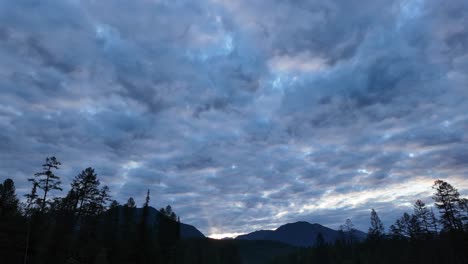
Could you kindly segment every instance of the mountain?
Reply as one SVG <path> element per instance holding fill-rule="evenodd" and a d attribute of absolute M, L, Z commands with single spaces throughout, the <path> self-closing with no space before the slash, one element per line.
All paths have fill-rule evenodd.
<path fill-rule="evenodd" d="M 180 234 L 182 239 L 187 239 L 206 238 L 204 234 L 196 228 L 194 226 L 187 224 L 185 224 L 181 222 L 180 225 Z M 158 224 L 164 215 L 156 209 L 152 207 L 149 207 L 148 221 L 148 224 Z M 143 213 L 143 208 L 135 208 L 134 211 L 134 216 L 136 221 L 139 222 Z M 123 205 L 118 207 L 121 219 L 123 219 L 124 209 Z"/>
<path fill-rule="evenodd" d="M 181 222 L 180 225 L 180 234 L 182 239 L 184 239 L 205 238 L 205 235 L 200 231 L 198 229 L 191 225 L 185 224 Z M 156 223 L 158 223 L 161 218 L 165 216 L 164 215 L 153 207 L 149 207 L 150 211 L 149 218 L 150 216 L 150 222 L 152 221 Z M 140 208 L 136 210 L 141 210 L 141 214 L 143 209 L 141 208 Z M 139 214 L 137 211 L 137 215 Z"/>
<path fill-rule="evenodd" d="M 183 239 L 188 239 L 205 238 L 205 235 L 200 231 L 196 228 L 194 226 L 182 223 L 181 222 L 181 227 L 180 232 L 182 240 Z"/>
<path fill-rule="evenodd" d="M 302 222 L 291 223 L 283 225 L 275 230 L 262 230 L 239 236 L 235 239 L 242 240 L 268 240 L 281 242 L 300 247 L 309 247 L 315 245 L 318 234 L 321 233 L 326 243 L 333 243 L 342 237 L 342 233 L 316 223 L 312 224 L 301 221 Z M 363 240 L 367 235 L 363 232 L 355 229 L 354 236 L 357 240 Z"/>
<path fill-rule="evenodd" d="M 258 230 L 260 231 L 255 231 L 248 234 L 242 235 L 237 236 L 235 239 L 246 240 L 272 240 L 268 238 L 276 231 L 270 230 Z"/>

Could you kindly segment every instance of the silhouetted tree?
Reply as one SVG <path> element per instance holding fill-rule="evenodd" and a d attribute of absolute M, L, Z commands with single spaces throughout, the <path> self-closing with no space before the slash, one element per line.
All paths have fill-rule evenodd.
<path fill-rule="evenodd" d="M 143 206 L 144 207 L 149 207 L 150 195 L 150 191 L 148 188 L 147 193 L 145 198 L 145 202 Z"/>
<path fill-rule="evenodd" d="M 161 208 L 160 211 L 163 215 L 174 221 L 178 220 L 177 219 L 177 216 L 173 211 L 171 206 L 169 205 L 167 205 L 166 208 Z"/>
<path fill-rule="evenodd" d="M 53 169 L 57 170 L 61 164 L 55 157 L 47 157 L 45 162 L 42 166 L 44 171 L 34 174 L 35 178 L 28 179 L 34 183 L 37 183 L 37 187 L 42 190 L 43 190 L 44 194 L 43 193 L 43 198 L 39 200 L 40 208 L 40 212 L 44 212 L 47 204 L 50 203 L 47 199 L 47 196 L 50 191 L 57 190 L 62 190 L 60 186 L 61 183 L 58 176 L 57 176 L 52 172 L 52 168 Z"/>
<path fill-rule="evenodd" d="M 400 238 L 408 238 L 415 239 L 421 232 L 420 225 L 416 216 L 414 215 L 409 215 L 409 214 L 405 212 L 402 217 L 397 220 L 396 220 L 395 224 L 390 226 L 390 231 L 393 237 Z"/>
<path fill-rule="evenodd" d="M 432 230 L 434 230 L 435 234 L 438 234 L 439 231 L 438 226 L 438 222 L 439 222 L 434 213 L 433 208 L 432 206 L 430 211 L 429 218 L 429 223 Z"/>
<path fill-rule="evenodd" d="M 140 234 L 142 238 L 145 237 L 146 230 L 148 222 L 147 224 L 147 222 L 149 215 L 149 210 L 150 192 L 148 188 L 148 190 L 145 198 L 145 202 L 143 206 L 142 218 L 141 219 L 140 228 L 141 234 Z"/>
<path fill-rule="evenodd" d="M 414 211 L 414 215 L 416 219 L 419 226 L 419 231 L 424 234 L 431 234 L 436 233 L 436 229 L 433 224 L 434 220 L 435 219 L 432 219 L 433 216 L 431 212 L 426 206 L 426 205 L 423 201 L 419 200 L 417 200 L 413 206 Z"/>
<path fill-rule="evenodd" d="M 316 235 L 315 240 L 315 247 L 324 247 L 326 244 L 323 234 L 320 232 Z"/>
<path fill-rule="evenodd" d="M 316 253 L 317 254 L 316 257 L 317 263 L 325 264 L 329 263 L 328 248 L 322 233 L 320 232 L 319 232 L 316 237 L 315 241 Z"/>
<path fill-rule="evenodd" d="M 134 197 L 130 197 L 127 201 L 127 202 L 124 206 L 128 207 L 129 208 L 136 208 L 136 204 L 133 198 Z"/>
<path fill-rule="evenodd" d="M 119 202 L 116 200 L 112 200 L 109 206 L 109 210 L 117 208 L 120 206 Z"/>
<path fill-rule="evenodd" d="M 148 188 L 144 204 L 139 228 L 140 232 L 139 237 L 139 250 L 138 248 L 139 254 L 139 263 L 149 263 L 154 262 L 152 255 L 152 251 L 150 237 L 149 235 L 151 232 L 148 225 L 149 211 L 150 192 Z"/>
<path fill-rule="evenodd" d="M 384 235 L 384 228 L 383 224 L 380 219 L 377 213 L 374 209 L 372 209 L 370 218 L 371 226 L 368 231 L 368 239 L 371 240 L 376 240 L 381 239 Z"/>
<path fill-rule="evenodd" d="M 32 218 L 39 208 L 40 204 L 39 203 L 37 192 L 38 182 L 34 179 L 29 179 L 27 180 L 33 183 L 33 185 L 29 194 L 24 195 L 26 198 L 26 202 L 25 215 L 27 219 L 27 232 L 25 245 L 24 262 L 25 264 L 28 262 L 29 256 L 29 252 L 31 237 L 32 222 Z"/>
<path fill-rule="evenodd" d="M 100 190 L 96 200 L 94 201 L 93 202 L 93 207 L 97 210 L 95 210 L 97 214 L 99 214 L 103 213 L 106 209 L 106 207 L 107 203 L 111 201 L 111 197 L 109 193 L 110 191 L 108 186 L 103 186 Z"/>
<path fill-rule="evenodd" d="M 32 185 L 31 192 L 29 193 L 24 195 L 26 198 L 26 205 L 25 212 L 27 216 L 33 215 L 32 214 L 32 212 L 36 210 L 37 210 L 40 205 L 38 199 L 37 191 L 38 183 L 34 180 L 36 179 L 32 179 L 33 187 Z"/>
<path fill-rule="evenodd" d="M 135 230 L 135 219 L 136 205 L 134 200 L 131 196 L 124 205 L 123 208 L 123 230 L 122 234 L 124 238 L 130 241 L 137 239 L 137 237 L 135 237 L 135 232 L 137 232 L 137 230 Z"/>
<path fill-rule="evenodd" d="M 444 181 L 440 180 L 436 180 L 433 186 L 436 192 L 434 194 L 433 198 L 435 201 L 435 205 L 439 210 L 441 217 L 440 221 L 444 229 L 448 231 L 462 230 L 463 228 L 461 217 L 461 211 L 459 207 L 460 198 L 458 190 L 448 183 Z"/>
<path fill-rule="evenodd" d="M 354 243 L 355 239 L 355 232 L 354 225 L 350 219 L 349 218 L 345 220 L 345 223 L 340 226 L 340 231 L 343 233 L 344 237 L 346 243 L 350 243 L 350 244 Z"/>
<path fill-rule="evenodd" d="M 464 230 L 468 232 L 468 199 L 466 198 L 461 198 L 459 202 L 459 206 L 461 210 L 463 215 L 462 216 L 462 221 L 464 226 Z"/>
<path fill-rule="evenodd" d="M 175 260 L 176 252 L 176 245 L 180 238 L 180 222 L 177 221 L 177 216 L 170 205 L 167 205 L 166 208 L 161 208 L 159 212 L 163 215 L 160 219 L 158 230 L 158 237 L 161 244 L 161 248 L 163 260 L 164 263 L 171 263 Z"/>
<path fill-rule="evenodd" d="M 2 183 L 4 184 L 0 184 L 0 217 L 3 217 L 15 215 L 18 213 L 19 200 L 17 199 L 15 185 L 14 186 L 14 181 L 11 179 L 7 179 Z"/>
<path fill-rule="evenodd" d="M 7 179 L 0 184 L 0 263 L 15 263 L 20 261 L 23 251 L 22 249 L 24 236 L 21 216 L 19 213 L 19 202 L 16 196 L 14 180 L 10 179 Z"/>
<path fill-rule="evenodd" d="M 75 177 L 71 184 L 70 196 L 74 196 L 75 200 L 74 210 L 76 211 L 78 216 L 80 216 L 83 214 L 91 213 L 92 203 L 97 200 L 99 193 L 99 185 L 100 183 L 95 172 L 93 168 L 88 167 Z"/>

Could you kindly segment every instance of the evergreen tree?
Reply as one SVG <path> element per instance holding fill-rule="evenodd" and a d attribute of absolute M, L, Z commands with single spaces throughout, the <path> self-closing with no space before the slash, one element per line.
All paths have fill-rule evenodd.
<path fill-rule="evenodd" d="M 136 204 L 133 197 L 130 197 L 127 202 L 124 206 L 130 208 L 136 208 Z"/>
<path fill-rule="evenodd" d="M 172 220 L 175 221 L 177 220 L 177 216 L 173 211 L 171 206 L 169 205 L 167 205 L 166 208 L 161 208 L 160 211 L 163 215 Z"/>
<path fill-rule="evenodd" d="M 55 157 L 47 157 L 45 162 L 42 166 L 44 171 L 34 174 L 35 178 L 28 179 L 34 183 L 37 183 L 37 187 L 44 191 L 42 199 L 38 199 L 38 204 L 40 204 L 40 210 L 42 213 L 46 209 L 46 205 L 51 201 L 46 199 L 50 191 L 57 190 L 62 190 L 60 186 L 61 182 L 60 183 L 60 178 L 53 173 L 52 170 L 53 169 L 57 170 L 61 164 Z"/>
<path fill-rule="evenodd" d="M 149 207 L 150 195 L 150 191 L 148 188 L 147 193 L 145 198 L 145 202 L 143 206 L 145 209 L 145 207 L 147 208 Z"/>
<path fill-rule="evenodd" d="M 402 217 L 397 220 L 396 220 L 395 224 L 390 227 L 390 231 L 392 236 L 398 238 L 409 238 L 414 239 L 418 237 L 421 232 L 420 225 L 416 216 L 414 215 L 409 215 L 409 214 L 405 212 Z"/>
<path fill-rule="evenodd" d="M 321 248 L 322 247 L 326 246 L 326 244 L 323 234 L 320 232 L 316 235 L 315 240 L 315 247 Z"/>
<path fill-rule="evenodd" d="M 464 230 L 468 232 L 468 199 L 466 198 L 461 198 L 459 202 L 459 206 L 462 212 L 462 221 L 464 226 Z"/>
<path fill-rule="evenodd" d="M 40 205 L 39 202 L 37 193 L 37 189 L 38 185 L 37 181 L 34 179 L 27 180 L 33 183 L 31 190 L 32 191 L 28 194 L 23 195 L 26 197 L 26 205 L 25 212 L 27 216 L 31 216 L 34 211 L 38 209 Z"/>
<path fill-rule="evenodd" d="M 100 190 L 96 200 L 94 201 L 94 205 L 96 209 L 95 212 L 98 214 L 102 214 L 106 209 L 106 205 L 110 200 L 111 202 L 111 197 L 109 193 L 110 191 L 108 186 L 103 186 Z"/>
<path fill-rule="evenodd" d="M 109 210 L 115 209 L 119 207 L 120 205 L 118 201 L 116 200 L 112 200 L 109 206 Z"/>
<path fill-rule="evenodd" d="M 99 185 L 100 183 L 95 172 L 93 168 L 88 167 L 75 177 L 71 184 L 70 196 L 74 196 L 76 200 L 75 199 L 74 209 L 77 213 L 78 217 L 84 214 L 91 213 L 92 203 L 96 200 L 99 193 Z"/>
<path fill-rule="evenodd" d="M 26 202 L 25 215 L 27 219 L 27 232 L 25 246 L 24 263 L 27 263 L 29 258 L 31 241 L 31 237 L 33 221 L 35 214 L 39 209 L 41 204 L 40 203 L 40 199 L 38 199 L 37 188 L 39 184 L 38 183 L 35 178 L 31 178 L 33 179 L 28 179 L 28 181 L 32 182 L 33 185 L 29 194 L 24 195 L 26 198 Z"/>
<path fill-rule="evenodd" d="M 315 240 L 316 256 L 317 263 L 325 264 L 329 263 L 328 251 L 327 244 L 322 233 L 320 231 L 317 235 Z"/>
<path fill-rule="evenodd" d="M 143 210 L 139 230 L 140 228 L 139 241 L 139 251 L 140 251 L 139 255 L 140 263 L 150 263 L 152 258 L 151 257 L 151 243 L 149 233 L 151 233 L 151 231 L 148 226 L 149 209 L 150 193 L 149 188 L 148 190 L 145 198 L 145 202 L 143 206 Z"/>
<path fill-rule="evenodd" d="M 420 232 L 423 233 L 428 234 L 435 233 L 436 231 L 433 226 L 432 222 L 432 218 L 431 211 L 427 208 L 425 203 L 421 200 L 417 200 L 413 206 L 414 212 L 414 216 L 416 217 L 417 223 L 418 223 Z"/>
<path fill-rule="evenodd" d="M 448 183 L 444 181 L 440 180 L 436 180 L 432 188 L 436 191 L 433 197 L 435 201 L 435 205 L 439 210 L 441 217 L 440 221 L 443 226 L 444 230 L 451 231 L 462 230 L 461 211 L 459 208 L 460 199 L 458 190 Z"/>
<path fill-rule="evenodd" d="M 164 263 L 171 263 L 175 260 L 176 252 L 176 245 L 180 238 L 180 222 L 177 221 L 177 216 L 170 205 L 165 208 L 161 208 L 159 212 L 163 215 L 160 219 L 158 230 L 158 235 L 159 241 L 161 245 L 161 250 Z"/>
<path fill-rule="evenodd" d="M 140 225 L 141 237 L 145 237 L 147 225 L 147 220 L 149 216 L 149 210 L 150 192 L 148 188 L 148 190 L 145 199 L 145 204 L 144 202 L 142 216 Z"/>
<path fill-rule="evenodd" d="M 134 200 L 131 196 L 123 207 L 123 238 L 131 241 L 132 240 L 136 239 L 135 234 L 135 219 L 136 205 Z"/>
<path fill-rule="evenodd" d="M 340 226 L 340 230 L 343 234 L 344 236 L 345 242 L 350 244 L 354 243 L 355 239 L 355 232 L 354 225 L 350 219 L 346 219 L 344 224 Z"/>
<path fill-rule="evenodd" d="M 64 198 L 60 199 L 57 210 L 65 211 L 75 213 L 77 203 L 78 199 L 77 194 L 72 188 Z"/>
<path fill-rule="evenodd" d="M 14 181 L 11 179 L 7 179 L 0 184 L 0 263 L 19 263 L 23 252 L 24 238 L 26 234 L 24 233 L 25 229 L 24 223 L 19 212 L 19 202 L 16 196 L 16 191 Z"/>
<path fill-rule="evenodd" d="M 109 189 L 106 185 L 99 190 L 100 183 L 95 172 L 93 168 L 88 167 L 75 177 L 71 184 L 71 189 L 67 196 L 70 200 L 74 200 L 73 210 L 76 211 L 78 218 L 82 215 L 94 215 L 101 214 L 105 209 L 105 204 L 110 200 Z"/>
<path fill-rule="evenodd" d="M 0 184 L 0 217 L 3 217 L 15 215 L 18 213 L 19 201 L 17 198 L 16 193 L 14 182 L 12 179 L 7 179 L 2 183 L 4 184 Z"/>
<path fill-rule="evenodd" d="M 438 234 L 439 231 L 438 226 L 438 222 L 439 222 L 434 213 L 433 208 L 432 206 L 430 211 L 429 218 L 429 224 L 431 228 L 434 232 L 436 234 Z"/>
<path fill-rule="evenodd" d="M 384 228 L 383 224 L 380 219 L 377 213 L 374 209 L 372 209 L 371 214 L 370 220 L 371 222 L 371 226 L 368 231 L 368 239 L 371 240 L 376 240 L 381 239 L 384 235 Z"/>

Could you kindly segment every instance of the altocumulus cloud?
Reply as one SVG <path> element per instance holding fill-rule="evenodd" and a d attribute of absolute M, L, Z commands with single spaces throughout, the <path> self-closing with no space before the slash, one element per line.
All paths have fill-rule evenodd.
<path fill-rule="evenodd" d="M 376 208 L 386 224 L 390 223 L 418 197 L 429 203 L 433 179 L 442 178 L 454 184 L 466 195 L 468 191 L 468 75 L 468 3 L 463 0 L 441 1 L 433 0 L 291 1 L 243 0 L 167 1 L 163 0 L 113 1 L 70 0 L 58 1 L 17 0 L 0 2 L 0 162 L 3 177 L 13 177 L 22 195 L 29 189 L 26 179 L 39 169 L 45 156 L 55 155 L 64 163 L 59 173 L 65 185 L 86 166 L 94 167 L 104 183 L 110 186 L 113 197 L 122 202 L 132 195 L 141 204 L 147 188 L 153 190 L 152 204 L 157 207 L 170 203 L 185 222 L 193 224 L 209 235 L 247 232 L 261 228 L 272 228 L 290 221 L 304 220 L 321 223 L 335 228 L 349 216 L 360 229 L 367 229 L 369 208 Z"/>

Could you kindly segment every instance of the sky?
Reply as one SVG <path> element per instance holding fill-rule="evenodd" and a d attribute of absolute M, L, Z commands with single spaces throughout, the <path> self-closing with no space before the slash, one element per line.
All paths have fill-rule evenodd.
<path fill-rule="evenodd" d="M 61 0 L 0 0 L 0 179 L 13 178 L 20 196 L 31 190 L 27 179 L 40 170 L 46 156 L 55 156 L 63 164 L 57 173 L 62 179 L 63 192 L 54 192 L 53 196 L 64 196 L 72 179 L 85 168 L 94 167 L 102 184 L 109 185 L 112 197 L 123 204 L 131 195 L 141 207 L 147 190 L 151 191 L 151 205 L 157 208 L 170 204 L 183 222 L 194 225 L 206 235 L 217 237 L 231 236 L 260 229 L 273 229 L 288 222 L 307 221 L 337 228 L 349 217 L 358 229 L 367 230 L 371 208 L 375 208 L 387 228 L 418 198 L 430 204 L 434 179 L 443 179 L 454 185 L 464 196 L 468 195 L 468 10 L 467 0 L 365 0 L 353 1 L 321 0 Z"/>

